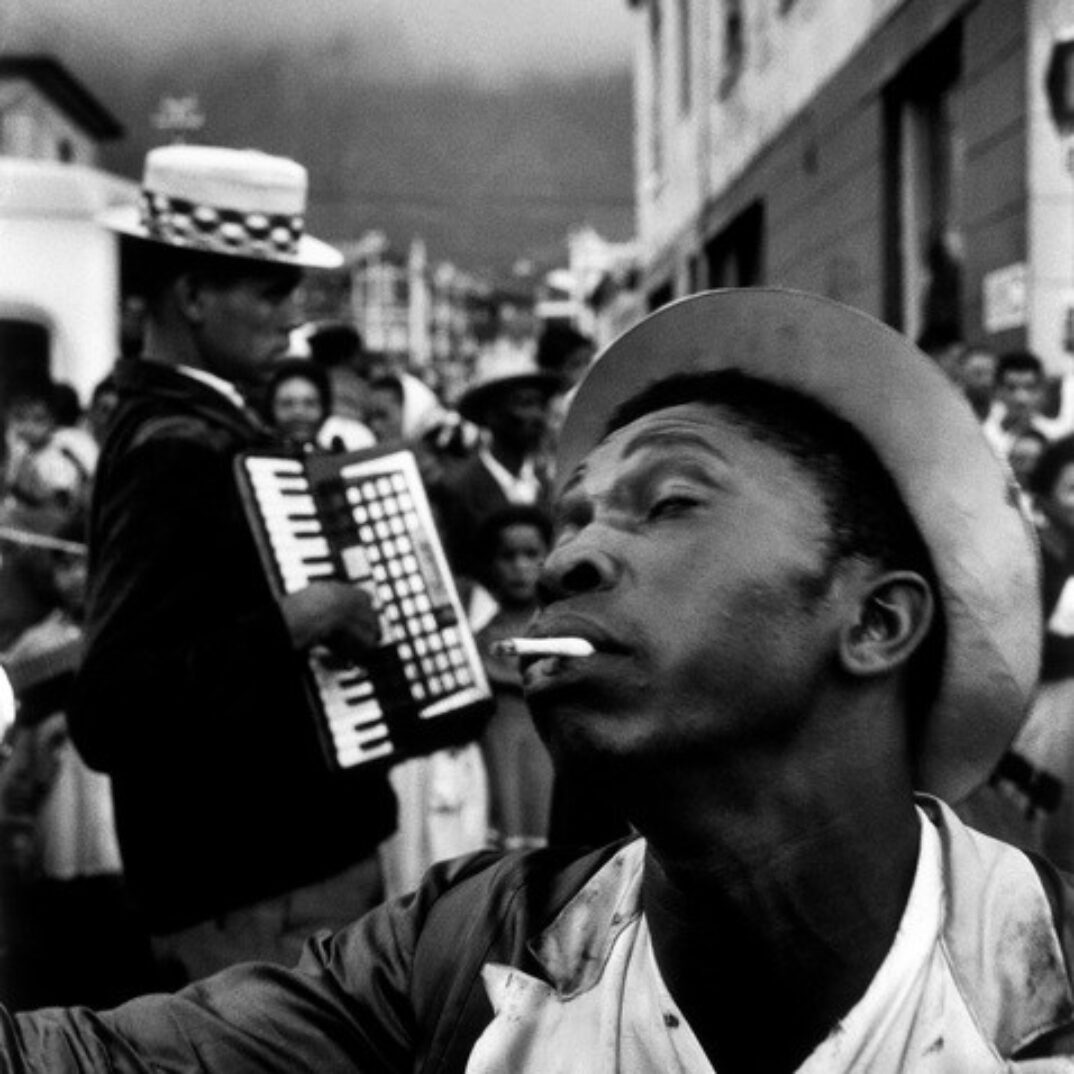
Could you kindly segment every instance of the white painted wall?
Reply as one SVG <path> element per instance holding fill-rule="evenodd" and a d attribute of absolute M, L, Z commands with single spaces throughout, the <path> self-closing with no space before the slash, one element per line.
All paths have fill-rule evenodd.
<path fill-rule="evenodd" d="M 118 246 L 115 236 L 97 221 L 97 216 L 110 206 L 136 203 L 137 185 L 108 174 L 77 165 L 0 158 L 0 317 L 35 320 L 49 328 L 51 339 L 50 363 L 54 377 L 71 382 L 85 401 L 95 384 L 110 370 L 118 354 Z"/>
<path fill-rule="evenodd" d="M 636 19 L 636 123 L 638 170 L 637 186 L 639 231 L 648 264 L 659 258 L 672 243 L 687 234 L 705 202 L 731 185 L 762 148 L 769 143 L 884 21 L 907 0 L 799 0 L 785 13 L 780 13 L 778 0 L 744 0 L 745 50 L 743 66 L 733 87 L 721 97 L 724 22 L 721 0 L 693 0 L 692 23 L 697 39 L 694 48 L 694 109 L 688 118 L 677 112 L 678 64 L 676 2 L 660 0 L 664 5 L 664 99 L 659 113 L 664 126 L 665 174 L 655 175 L 650 154 L 653 86 L 647 4 L 638 5 Z"/>
<path fill-rule="evenodd" d="M 1043 82 L 1055 37 L 1065 30 L 1074 33 L 1074 0 L 1031 0 L 1027 73 L 1028 167 L 1028 335 L 1030 348 L 1040 355 L 1052 373 L 1074 371 L 1074 358 L 1063 349 L 1063 325 L 1068 307 L 1074 307 L 1074 174 L 1067 168 L 1067 148 L 1074 149 L 1074 141 L 1064 142 L 1050 116 Z"/>

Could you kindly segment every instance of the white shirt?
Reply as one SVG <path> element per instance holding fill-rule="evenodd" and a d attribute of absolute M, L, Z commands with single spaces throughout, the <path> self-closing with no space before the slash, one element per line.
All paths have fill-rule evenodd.
<path fill-rule="evenodd" d="M 1004 426 L 1006 411 L 1002 404 L 995 403 L 981 425 L 982 432 L 1000 458 L 1006 461 L 1010 449 L 1018 435 Z M 1036 414 L 1030 421 L 1030 428 L 1045 438 L 1046 441 L 1051 441 L 1064 434 L 1064 430 L 1058 419 L 1050 419 Z"/>
<path fill-rule="evenodd" d="M 714 1074 L 714 1069 L 666 988 L 653 955 L 648 927 L 640 910 L 640 889 L 645 843 L 640 840 L 628 846 L 605 867 L 620 870 L 612 920 L 628 920 L 615 939 L 596 985 L 564 995 L 548 984 L 512 968 L 491 964 L 482 973 L 495 1016 L 475 1045 L 466 1074 L 542 1074 L 553 1069 L 559 1074 Z M 899 1074 L 910 1071 L 923 1074 L 985 1074 L 1009 1069 L 983 1039 L 947 959 L 941 934 L 945 904 L 941 844 L 934 826 L 920 813 L 922 835 L 914 882 L 894 942 L 865 994 L 799 1068 L 799 1074 Z M 779 1032 L 779 1011 L 770 1014 L 772 1032 Z"/>
<path fill-rule="evenodd" d="M 537 502 L 540 494 L 540 483 L 537 477 L 534 463 L 532 459 L 525 460 L 518 475 L 514 475 L 495 459 L 487 447 L 482 447 L 479 452 L 479 458 L 501 489 L 510 504 L 532 505 Z"/>

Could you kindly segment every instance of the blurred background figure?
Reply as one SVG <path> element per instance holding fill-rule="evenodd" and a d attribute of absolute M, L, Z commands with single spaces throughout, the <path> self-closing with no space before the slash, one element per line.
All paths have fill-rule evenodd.
<path fill-rule="evenodd" d="M 83 521 L 73 520 L 58 531 L 57 547 L 45 553 L 53 600 L 51 610 L 19 635 L 0 657 L 18 699 L 18 718 L 11 739 L 2 808 L 10 837 L 12 823 L 21 824 L 21 846 L 3 843 L 6 911 L 14 924 L 7 934 L 4 977 L 11 1001 L 28 1006 L 76 1003 L 111 1005 L 156 985 L 148 940 L 124 894 L 121 863 L 113 817 L 110 780 L 84 765 L 67 734 L 66 709 L 81 652 L 86 573 Z"/>
<path fill-rule="evenodd" d="M 989 790 L 976 792 L 970 800 L 974 818 L 982 828 L 1032 850 L 1041 851 L 1063 870 L 1074 870 L 1074 436 L 1065 437 L 1046 447 L 1029 481 L 1038 510 L 1042 571 L 1043 607 L 1045 626 L 1041 684 L 1029 715 L 992 777 Z"/>
<path fill-rule="evenodd" d="M 972 408 L 982 422 L 986 420 L 991 412 L 994 400 L 997 368 L 997 359 L 994 353 L 983 347 L 971 346 L 966 348 L 961 357 L 959 365 L 958 380 Z"/>
<path fill-rule="evenodd" d="M 1041 459 L 1048 447 L 1048 440 L 1036 430 L 1031 428 L 1015 436 L 1008 451 L 1007 458 L 1015 478 L 1027 499 L 1027 506 L 1032 514 L 1037 515 L 1036 498 L 1033 494 L 1034 476 Z"/>
<path fill-rule="evenodd" d="M 329 377 L 323 368 L 306 359 L 294 358 L 281 361 L 274 370 L 267 387 L 265 409 L 268 422 L 294 451 L 303 452 L 318 451 L 323 447 L 342 451 L 343 445 L 337 440 L 327 444 L 322 443 L 321 432 L 332 410 L 332 397 Z"/>
<path fill-rule="evenodd" d="M 55 507 L 62 511 L 74 510 L 84 506 L 88 501 L 95 452 L 89 466 L 60 434 L 52 384 L 24 389 L 11 397 L 7 408 L 8 452 L 5 480 L 5 499 L 7 503 L 33 508 Z"/>
<path fill-rule="evenodd" d="M 537 610 L 537 582 L 551 543 L 551 521 L 548 513 L 538 506 L 510 505 L 494 512 L 481 524 L 476 541 L 478 558 L 487 565 L 482 581 L 497 602 L 498 610 L 477 638 L 496 697 L 496 709 L 484 731 L 481 742 L 489 778 L 491 832 L 494 843 L 509 849 L 541 846 L 547 843 L 554 775 L 550 755 L 537 733 L 523 697 L 521 676 L 516 658 L 492 654 L 494 642 L 524 634 Z"/>
<path fill-rule="evenodd" d="M 90 432 L 99 448 L 103 443 L 119 401 L 118 391 L 114 378 L 110 375 L 102 379 L 94 388 L 85 417 L 86 428 Z"/>
<path fill-rule="evenodd" d="M 325 447 L 339 447 L 348 451 L 359 450 L 374 445 L 374 437 L 362 419 L 366 397 L 366 373 L 362 338 L 356 328 L 346 322 L 328 322 L 311 327 L 306 336 L 310 360 L 324 371 L 329 381 L 331 408 L 320 430 L 320 444 Z"/>
<path fill-rule="evenodd" d="M 370 351 L 365 354 L 364 367 L 367 389 L 374 383 L 395 380 L 400 386 L 402 398 L 400 418 L 402 436 L 411 439 L 422 437 L 444 422 L 446 415 L 445 408 L 438 396 L 427 384 L 408 370 L 403 359 L 378 352 Z"/>
<path fill-rule="evenodd" d="M 142 352 L 144 339 L 147 308 L 145 298 L 139 294 L 127 293 L 121 298 L 119 324 L 119 348 L 121 357 L 138 357 Z"/>
<path fill-rule="evenodd" d="M 551 401 L 549 411 L 549 425 L 551 437 L 550 453 L 554 452 L 554 444 L 577 386 L 595 357 L 596 347 L 592 339 L 568 325 L 552 322 L 545 327 L 538 341 L 536 353 L 536 361 L 539 368 L 560 378 L 560 389 Z"/>
<path fill-rule="evenodd" d="M 404 440 L 404 417 L 405 391 L 401 380 L 392 374 L 383 372 L 369 382 L 363 412 L 364 422 L 373 434 L 379 444 L 390 445 L 400 443 Z"/>
<path fill-rule="evenodd" d="M 1055 437 L 1056 423 L 1041 414 L 1045 388 L 1043 364 L 1038 356 L 1028 351 L 1006 352 L 998 358 L 996 373 L 996 397 L 991 411 L 981 427 L 999 455 L 1006 458 L 1013 440 L 1023 432 L 1033 429 L 1050 441 Z"/>
<path fill-rule="evenodd" d="M 480 578 L 482 565 L 475 559 L 475 539 L 480 525 L 488 515 L 509 504 L 537 504 L 548 510 L 552 479 L 542 453 L 549 427 L 549 404 L 560 385 L 559 377 L 540 369 L 525 351 L 500 351 L 482 357 L 471 387 L 460 397 L 458 409 L 462 417 L 483 429 L 483 441 L 477 452 L 454 471 L 446 482 L 441 505 L 442 533 L 449 559 L 457 573 Z"/>
<path fill-rule="evenodd" d="M 955 326 L 949 323 L 941 323 L 928 328 L 917 338 L 917 346 L 934 360 L 942 372 L 955 383 L 960 383 L 960 364 L 965 348 L 961 334 Z"/>
<path fill-rule="evenodd" d="M 55 444 L 61 452 L 74 458 L 79 466 L 91 479 L 96 468 L 99 452 L 99 446 L 86 424 L 86 418 L 77 392 L 72 385 L 62 381 L 55 381 L 52 387 L 53 410 L 56 422 L 53 438 Z"/>

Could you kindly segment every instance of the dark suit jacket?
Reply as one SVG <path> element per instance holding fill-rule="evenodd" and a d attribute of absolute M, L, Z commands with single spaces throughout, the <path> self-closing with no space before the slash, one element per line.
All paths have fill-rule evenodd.
<path fill-rule="evenodd" d="M 301 686 L 300 665 L 263 571 L 233 474 L 236 453 L 268 442 L 265 430 L 216 391 L 169 367 L 141 360 L 124 360 L 116 369 L 120 403 L 99 463 L 90 522 L 90 574 L 86 652 L 69 715 L 74 740 L 89 764 L 112 775 L 117 826 L 127 879 L 152 928 L 169 931 L 326 877 L 368 854 L 394 828 L 394 798 L 383 776 L 330 774 L 320 754 L 314 720 Z"/>

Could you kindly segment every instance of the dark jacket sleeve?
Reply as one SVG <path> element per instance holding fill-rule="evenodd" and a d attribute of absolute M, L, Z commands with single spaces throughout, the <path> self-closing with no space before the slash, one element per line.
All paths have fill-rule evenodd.
<path fill-rule="evenodd" d="M 463 1073 L 474 1045 L 493 1015 L 481 978 L 481 968 L 492 961 L 540 974 L 527 945 L 621 844 L 613 844 L 579 858 L 564 849 L 502 855 L 485 851 L 432 867 L 415 893 L 376 909 L 346 930 L 320 934 L 308 942 L 298 966 L 291 970 L 264 964 L 239 965 L 175 994 L 144 997 L 101 1015 L 78 1009 L 53 1009 L 11 1016 L 0 1010 L 0 1074 L 29 1071 L 68 1074 L 105 1070 L 121 1074 L 330 1074 Z"/>
<path fill-rule="evenodd" d="M 172 995 L 147 996 L 100 1015 L 81 1009 L 51 1009 L 28 1014 L 0 1015 L 0 1071 L 67 1073 L 109 1070 L 121 1074 L 144 1074 L 166 1070 L 172 1074 L 355 1074 L 384 1074 L 419 1069 L 428 1044 L 415 1017 L 414 991 L 425 991 L 424 1004 L 443 1005 L 443 996 L 431 995 L 430 981 L 413 981 L 415 952 L 432 908 L 449 892 L 462 897 L 453 900 L 451 913 L 483 922 L 490 935 L 496 900 L 489 898 L 491 856 L 482 854 L 434 868 L 415 894 L 377 909 L 346 930 L 313 938 L 293 971 L 261 963 L 234 967 Z M 458 934 L 432 936 L 441 964 L 450 968 L 454 979 L 468 975 L 465 990 L 478 983 L 483 946 L 471 954 L 457 945 Z"/>
<path fill-rule="evenodd" d="M 127 762 L 142 763 L 154 752 L 230 731 L 219 720 L 254 721 L 258 713 L 279 705 L 280 665 L 294 659 L 285 624 L 265 579 L 241 506 L 229 453 L 203 437 L 188 435 L 152 439 L 130 450 L 113 468 L 98 514 L 88 611 L 86 652 L 71 706 L 71 724 L 76 743 L 90 765 L 109 771 Z"/>

